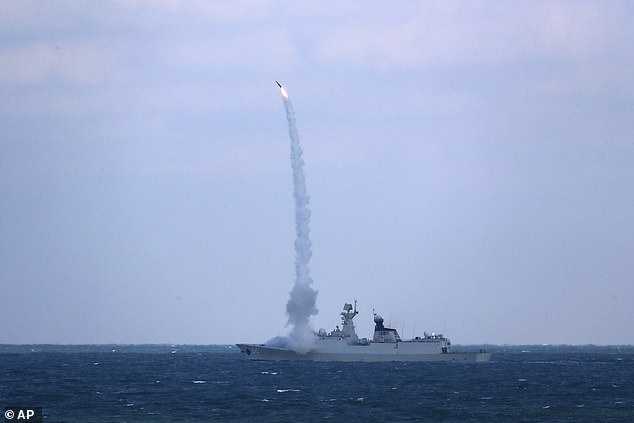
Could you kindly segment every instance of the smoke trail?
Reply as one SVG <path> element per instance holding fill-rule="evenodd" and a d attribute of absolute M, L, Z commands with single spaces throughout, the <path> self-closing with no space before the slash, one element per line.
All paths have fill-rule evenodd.
<path fill-rule="evenodd" d="M 316 299 L 318 292 L 311 288 L 312 279 L 311 279 L 308 264 L 312 254 L 311 249 L 312 244 L 309 237 L 310 211 L 308 207 L 309 199 L 307 192 L 303 168 L 302 151 L 295 122 L 295 117 L 291 102 L 285 91 L 281 86 L 289 126 L 290 144 L 291 152 L 290 156 L 293 173 L 293 185 L 294 189 L 296 238 L 295 243 L 295 281 L 286 306 L 286 310 L 288 317 L 288 324 L 294 325 L 288 337 L 288 347 L 299 353 L 305 353 L 311 349 L 316 336 L 310 324 L 310 316 L 317 314 Z"/>

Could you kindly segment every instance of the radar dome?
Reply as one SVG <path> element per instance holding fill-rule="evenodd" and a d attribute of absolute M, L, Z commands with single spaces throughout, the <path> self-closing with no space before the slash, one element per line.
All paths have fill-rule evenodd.
<path fill-rule="evenodd" d="M 374 317 L 374 322 L 376 323 L 381 322 L 385 321 L 384 320 L 381 315 L 376 314 Z"/>
<path fill-rule="evenodd" d="M 321 336 L 326 336 L 326 334 L 327 334 L 325 329 L 324 328 L 320 328 L 318 332 L 318 335 Z"/>

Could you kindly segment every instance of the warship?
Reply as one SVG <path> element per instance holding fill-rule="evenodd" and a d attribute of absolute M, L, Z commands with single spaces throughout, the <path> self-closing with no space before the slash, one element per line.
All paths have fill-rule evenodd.
<path fill-rule="evenodd" d="M 355 328 L 353 319 L 358 314 L 356 300 L 353 305 L 349 303 L 345 304 L 341 313 L 341 328 L 337 325 L 335 329 L 330 332 L 322 329 L 315 333 L 314 343 L 309 351 L 303 354 L 294 351 L 286 345 L 270 344 L 237 344 L 238 348 L 248 359 L 265 361 L 269 360 L 280 361 L 284 360 L 323 361 L 430 361 L 471 362 L 486 362 L 490 360 L 491 353 L 481 349 L 477 352 L 453 352 L 450 340 L 441 334 L 431 333 L 426 333 L 421 337 L 417 336 L 408 340 L 402 340 L 396 329 L 385 327 L 383 318 L 378 314 L 374 313 L 374 335 L 372 340 L 358 337 Z"/>

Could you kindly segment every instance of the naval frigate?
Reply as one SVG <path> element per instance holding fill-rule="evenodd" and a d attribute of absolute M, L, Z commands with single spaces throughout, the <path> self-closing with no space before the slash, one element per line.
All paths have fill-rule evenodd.
<path fill-rule="evenodd" d="M 241 352 L 250 360 L 266 360 L 341 361 L 438 361 L 461 362 L 485 362 L 490 360 L 491 353 L 481 349 L 477 352 L 456 352 L 452 350 L 451 341 L 441 334 L 431 333 L 426 333 L 421 337 L 417 336 L 408 340 L 402 340 L 396 329 L 385 327 L 383 318 L 378 314 L 374 313 L 374 321 L 375 325 L 373 339 L 359 338 L 356 332 L 353 320 L 358 313 L 355 300 L 354 305 L 346 303 L 341 314 L 341 327 L 337 326 L 331 333 L 322 328 L 316 333 L 312 347 L 308 352 L 302 354 L 294 351 L 288 345 L 268 344 L 237 344 Z"/>

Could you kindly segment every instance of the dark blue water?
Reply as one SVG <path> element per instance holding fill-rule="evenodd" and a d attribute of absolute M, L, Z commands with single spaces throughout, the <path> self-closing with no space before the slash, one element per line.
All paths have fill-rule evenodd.
<path fill-rule="evenodd" d="M 420 421 L 437 422 L 470 421 L 548 422 L 567 421 L 634 422 L 634 347 L 489 347 L 494 353 L 491 363 L 342 363 L 250 362 L 230 347 L 154 346 L 0 346 L 0 407 L 11 406 L 42 407 L 45 422 L 201 422 L 224 421 Z"/>

